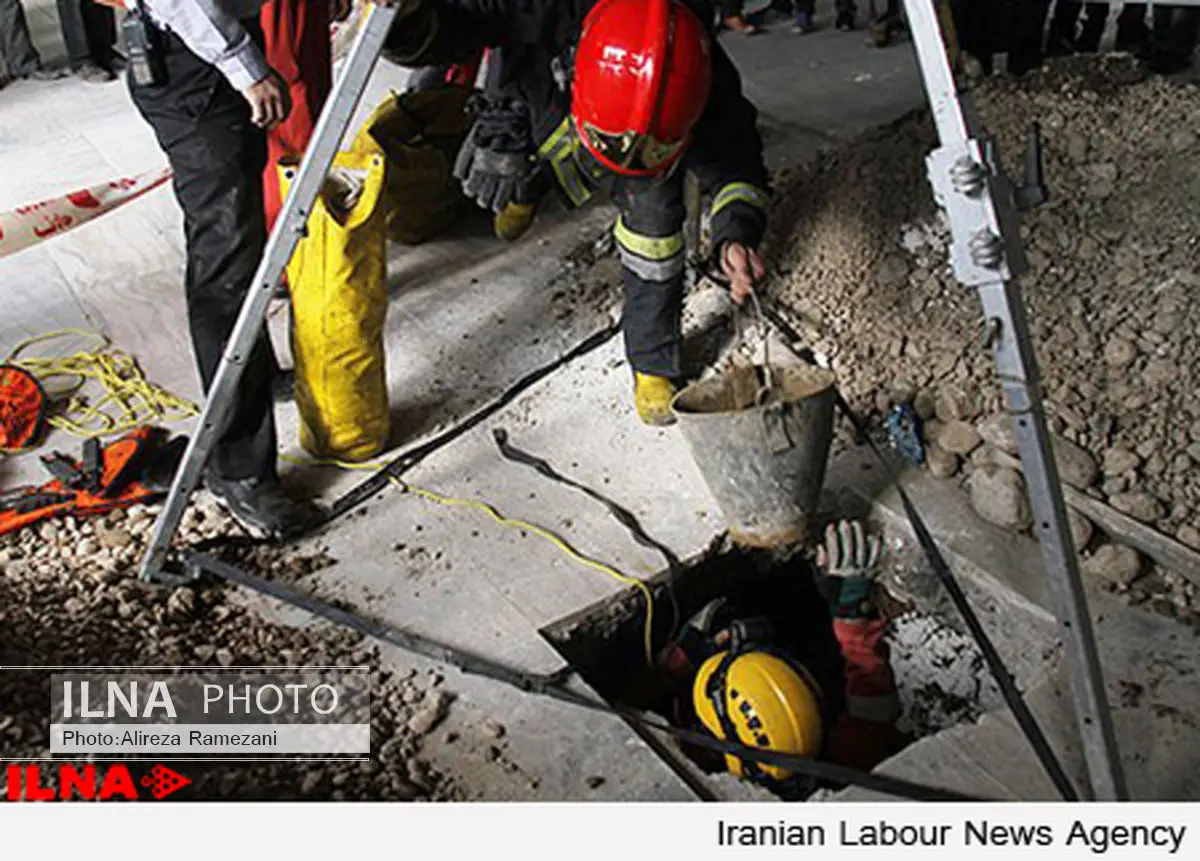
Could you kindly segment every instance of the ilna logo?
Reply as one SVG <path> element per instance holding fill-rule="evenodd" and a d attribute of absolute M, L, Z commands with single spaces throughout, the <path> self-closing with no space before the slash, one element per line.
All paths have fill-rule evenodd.
<path fill-rule="evenodd" d="M 93 765 L 76 766 L 64 764 L 46 768 L 57 768 L 57 787 L 43 784 L 43 766 L 39 764 L 9 765 L 5 768 L 6 788 L 3 798 L 10 801 L 131 800 L 140 800 L 138 788 L 126 765 L 117 764 L 102 770 Z M 149 796 L 157 800 L 163 799 L 192 783 L 190 779 L 163 765 L 157 763 L 139 783 Z"/>

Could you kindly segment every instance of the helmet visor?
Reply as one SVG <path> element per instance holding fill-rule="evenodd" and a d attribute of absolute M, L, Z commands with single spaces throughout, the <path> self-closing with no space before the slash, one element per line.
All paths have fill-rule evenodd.
<path fill-rule="evenodd" d="M 634 175 L 647 175 L 663 172 L 674 162 L 685 145 L 685 141 L 667 143 L 659 141 L 651 136 L 632 132 L 616 133 L 603 132 L 587 122 L 579 125 L 586 147 L 610 168 L 619 172 Z"/>

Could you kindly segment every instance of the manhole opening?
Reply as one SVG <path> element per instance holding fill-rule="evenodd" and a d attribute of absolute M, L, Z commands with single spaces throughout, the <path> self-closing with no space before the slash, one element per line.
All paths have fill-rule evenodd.
<path fill-rule="evenodd" d="M 665 571 L 650 581 L 656 604 L 652 636 L 655 664 L 648 667 L 645 654 L 645 601 L 633 590 L 560 621 L 542 632 L 606 701 L 652 714 L 678 726 L 704 732 L 692 702 L 693 671 L 670 671 L 664 654 L 684 624 L 713 600 L 724 597 L 730 618 L 769 620 L 772 646 L 798 658 L 830 698 L 830 708 L 839 709 L 843 698 L 844 666 L 827 607 L 815 588 L 810 565 L 801 554 L 786 558 L 766 551 L 738 549 L 718 544 L 699 557 L 684 563 L 674 577 Z M 708 750 L 673 743 L 668 746 L 690 763 L 695 772 L 708 777 L 726 773 L 725 758 Z M 806 797 L 816 788 L 797 780 L 771 789 L 790 801 Z"/>
<path fill-rule="evenodd" d="M 541 632 L 606 701 L 655 716 L 678 726 L 705 732 L 693 706 L 692 687 L 695 671 L 672 672 L 663 658 L 684 624 L 714 599 L 725 598 L 731 618 L 769 620 L 772 645 L 797 659 L 821 687 L 829 709 L 838 713 L 844 704 L 845 666 L 827 605 L 817 591 L 810 562 L 802 553 L 786 557 L 766 551 L 744 550 L 720 542 L 701 555 L 682 564 L 674 576 L 664 571 L 649 581 L 655 601 L 652 637 L 654 664 L 648 667 L 645 655 L 645 601 L 632 589 L 555 623 Z M 935 616 L 906 611 L 889 602 L 894 618 L 888 636 L 902 713 L 885 745 L 891 756 L 921 737 L 977 717 L 999 700 L 976 648 Z M 728 772 L 723 755 L 670 740 L 658 749 L 704 783 Z M 801 779 L 767 787 L 783 800 L 802 800 L 818 789 L 839 789 Z"/>

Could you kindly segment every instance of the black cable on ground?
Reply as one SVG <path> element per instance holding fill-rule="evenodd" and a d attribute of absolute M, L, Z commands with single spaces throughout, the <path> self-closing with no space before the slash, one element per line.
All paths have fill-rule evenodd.
<path fill-rule="evenodd" d="M 643 546 L 656 551 L 664 557 L 668 572 L 666 588 L 672 607 L 673 619 L 667 639 L 673 639 L 683 621 L 681 612 L 675 592 L 675 583 L 682 571 L 682 562 L 671 548 L 650 536 L 634 514 L 607 496 L 561 473 L 545 460 L 515 447 L 509 441 L 507 430 L 503 428 L 494 428 L 493 438 L 502 456 L 511 461 L 531 468 L 550 480 L 579 491 L 603 505 L 616 520 L 629 531 L 634 540 Z"/>
<path fill-rule="evenodd" d="M 488 658 L 368 619 L 299 592 L 282 583 L 265 580 L 219 560 L 186 550 L 183 555 L 186 564 L 234 584 L 248 588 L 380 641 L 471 674 L 482 676 L 529 693 L 545 696 L 581 708 L 622 718 L 636 726 L 673 736 L 682 742 L 719 753 L 787 770 L 819 781 L 856 786 L 873 791 L 910 800 L 956 802 L 985 800 L 949 790 L 926 786 L 902 779 L 866 772 L 832 763 L 742 745 L 647 718 L 640 712 L 606 703 L 563 686 L 576 673 L 570 666 L 555 674 L 533 674 L 512 668 Z"/>
<path fill-rule="evenodd" d="M 895 470 L 840 392 L 835 388 L 836 406 L 851 425 L 857 437 L 869 447 L 900 496 L 912 528 L 935 574 L 944 586 L 978 646 L 1005 700 L 1047 774 L 1065 801 L 1079 801 L 1078 794 L 999 654 L 970 605 L 966 596 L 908 494 L 903 487 Z M 763 312 L 770 322 L 794 344 L 804 341 L 775 308 L 766 306 Z M 816 362 L 811 350 L 801 357 Z"/>
<path fill-rule="evenodd" d="M 554 361 L 531 372 L 506 389 L 501 395 L 462 421 L 430 439 L 397 456 L 378 471 L 335 501 L 324 516 L 305 531 L 305 535 L 315 532 L 382 492 L 390 482 L 441 448 L 473 429 L 508 405 L 528 389 L 565 365 L 605 344 L 620 332 L 620 324 L 612 324 L 595 333 Z"/>

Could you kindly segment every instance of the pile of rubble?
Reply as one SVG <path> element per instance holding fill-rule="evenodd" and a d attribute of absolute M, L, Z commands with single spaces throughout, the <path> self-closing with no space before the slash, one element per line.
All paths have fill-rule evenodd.
<path fill-rule="evenodd" d="M 140 583 L 135 575 L 154 521 L 153 510 L 137 507 L 98 518 L 52 521 L 0 538 L 0 666 L 128 666 L 335 665 L 372 667 L 372 760 L 361 763 L 261 763 L 233 768 L 187 764 L 187 775 L 195 781 L 192 797 L 213 799 L 442 800 L 461 798 L 467 790 L 450 777 L 439 773 L 421 756 L 422 744 L 445 718 L 453 700 L 439 673 L 409 671 L 406 676 L 382 671 L 377 647 L 352 632 L 322 624 L 296 628 L 266 621 L 237 600 L 233 591 L 217 586 L 163 590 Z M 7 759 L 18 761 L 48 756 L 49 673 L 11 671 L 0 674 L 0 744 Z M 292 580 L 333 563 L 323 552 L 304 554 L 288 548 L 260 545 L 251 551 L 258 570 Z M 211 504 L 191 507 L 180 538 L 189 544 L 215 535 L 238 535 L 242 531 Z"/>
<path fill-rule="evenodd" d="M 1194 378 L 1200 368 L 1200 332 L 1195 304 L 1200 290 L 1200 91 L 1194 86 L 1146 76 L 1130 57 L 1069 58 L 1021 79 L 990 78 L 972 93 L 1006 166 L 1018 181 L 1030 124 L 1040 123 L 1050 200 L 1022 217 L 1022 230 L 1031 269 L 1021 282 L 1038 356 L 1060 474 L 1065 484 L 1193 549 L 1200 549 L 1200 398 Z M 1028 530 L 1031 517 L 1009 418 L 1005 415 L 977 296 L 954 281 L 946 255 L 948 231 L 932 200 L 924 160 L 937 138 L 926 110 L 907 116 L 779 179 L 770 248 L 782 274 L 771 290 L 816 349 L 829 356 L 849 400 L 878 424 L 896 404 L 910 402 L 923 420 L 928 469 L 963 482 L 982 517 L 1016 531 Z M 1072 510 L 1071 525 L 1087 571 L 1113 590 L 1190 621 L 1198 617 L 1194 586 L 1178 572 L 1162 571 Z"/>

